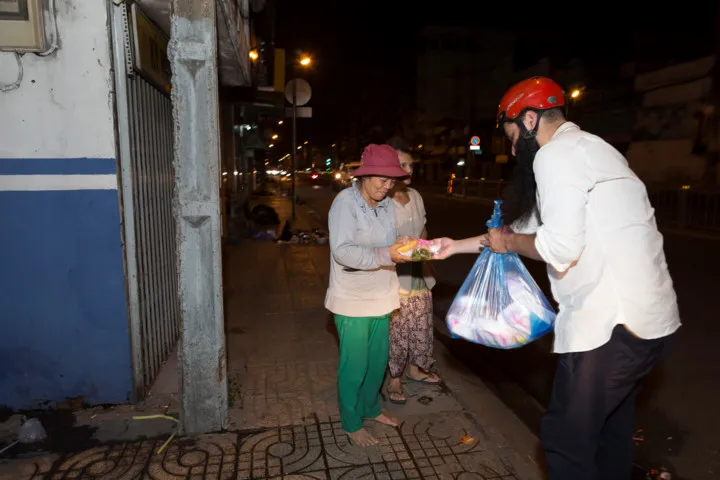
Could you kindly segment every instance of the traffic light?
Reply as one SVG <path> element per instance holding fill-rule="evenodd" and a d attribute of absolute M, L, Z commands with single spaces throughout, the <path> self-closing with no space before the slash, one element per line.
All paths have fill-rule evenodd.
<path fill-rule="evenodd" d="M 332 161 L 331 158 L 327 158 L 326 161 L 326 166 L 330 166 Z"/>

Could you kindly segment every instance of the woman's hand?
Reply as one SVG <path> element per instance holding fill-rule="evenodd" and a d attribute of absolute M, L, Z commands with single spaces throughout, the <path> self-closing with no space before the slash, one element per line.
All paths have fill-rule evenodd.
<path fill-rule="evenodd" d="M 445 237 L 441 238 L 431 240 L 433 245 L 439 247 L 438 252 L 434 255 L 433 259 L 442 260 L 448 258 L 456 253 L 455 250 L 455 240 Z"/>
<path fill-rule="evenodd" d="M 488 234 L 461 240 L 455 240 L 445 237 L 432 240 L 433 245 L 438 246 L 440 250 L 434 255 L 433 259 L 442 260 L 459 253 L 473 253 L 478 252 L 489 245 Z"/>
<path fill-rule="evenodd" d="M 389 247 L 389 252 L 391 260 L 396 264 L 411 262 L 412 260 L 411 256 L 404 255 L 398 251 L 398 249 L 410 242 L 411 238 L 407 236 L 401 236 L 397 238 L 394 244 Z"/>

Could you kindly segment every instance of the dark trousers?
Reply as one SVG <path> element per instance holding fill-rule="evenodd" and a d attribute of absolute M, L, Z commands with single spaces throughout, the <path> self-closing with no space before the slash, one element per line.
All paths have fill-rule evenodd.
<path fill-rule="evenodd" d="M 542 441 L 545 452 L 550 480 L 626 480 L 630 478 L 633 460 L 633 442 L 635 406 L 641 381 L 664 355 L 672 336 L 654 340 L 646 340 L 636 337 L 623 326 L 619 324 L 613 331 L 610 341 L 597 349 L 586 352 L 563 354 L 559 357 L 550 404 L 542 424 Z"/>

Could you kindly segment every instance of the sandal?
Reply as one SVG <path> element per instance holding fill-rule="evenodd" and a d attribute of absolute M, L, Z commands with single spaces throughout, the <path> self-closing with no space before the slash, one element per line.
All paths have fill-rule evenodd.
<path fill-rule="evenodd" d="M 405 376 L 406 380 L 413 382 L 422 383 L 429 385 L 438 385 L 442 384 L 442 379 L 438 376 L 434 374 L 424 374 L 424 376 L 420 378 L 414 378 L 406 374 Z M 434 375 L 438 380 L 436 381 L 432 381 L 428 380 Z"/>
<path fill-rule="evenodd" d="M 399 391 L 392 391 L 388 388 L 387 392 L 388 394 L 388 399 L 391 403 L 395 404 L 399 404 L 401 405 L 406 404 L 407 400 L 402 389 Z"/>

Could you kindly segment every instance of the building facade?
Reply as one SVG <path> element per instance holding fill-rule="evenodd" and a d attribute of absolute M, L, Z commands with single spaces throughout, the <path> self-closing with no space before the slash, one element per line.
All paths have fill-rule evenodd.
<path fill-rule="evenodd" d="M 4 331 L 0 338 L 0 406 L 14 410 L 48 408 L 71 397 L 91 405 L 136 402 L 147 393 L 158 371 L 181 335 L 180 319 L 184 301 L 180 295 L 176 207 L 183 194 L 176 186 L 176 119 L 175 89 L 168 52 L 171 36 L 170 2 L 156 0 L 65 2 L 50 0 L 42 2 L 47 50 L 34 53 L 16 51 L 0 43 L 0 85 L 0 210 L 4 223 L 0 246 L 0 314 Z M 251 85 L 248 51 L 249 35 L 244 20 L 250 2 L 225 0 L 217 2 L 217 32 L 221 83 L 230 86 Z"/>

